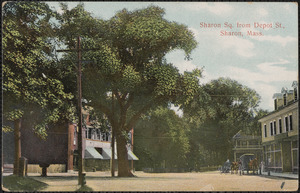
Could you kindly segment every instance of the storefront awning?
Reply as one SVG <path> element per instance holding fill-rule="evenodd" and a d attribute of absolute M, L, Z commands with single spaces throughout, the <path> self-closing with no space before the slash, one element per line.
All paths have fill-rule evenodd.
<path fill-rule="evenodd" d="M 128 160 L 139 160 L 137 156 L 130 150 L 128 150 Z"/>
<path fill-rule="evenodd" d="M 86 147 L 85 151 L 85 155 L 84 158 L 87 159 L 103 159 L 103 156 L 99 153 L 98 152 L 94 147 Z"/>
<path fill-rule="evenodd" d="M 102 151 L 102 155 L 103 159 L 111 159 L 112 155 L 111 157 L 111 149 L 109 148 L 103 148 Z M 139 160 L 135 154 L 130 150 L 128 150 L 128 160 Z M 115 152 L 115 159 L 117 159 L 117 152 Z"/>
<path fill-rule="evenodd" d="M 107 159 L 110 160 L 112 158 L 111 153 L 111 149 L 109 148 L 102 148 L 102 153 L 103 159 Z M 115 150 L 115 157 L 113 158 L 117 159 L 117 154 Z"/>

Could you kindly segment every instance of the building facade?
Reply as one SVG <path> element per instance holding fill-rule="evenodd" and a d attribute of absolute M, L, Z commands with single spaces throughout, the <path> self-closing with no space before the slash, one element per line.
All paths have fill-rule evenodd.
<path fill-rule="evenodd" d="M 258 160 L 259 162 L 262 158 L 262 151 L 261 138 L 260 136 L 248 135 L 245 134 L 241 131 L 240 131 L 232 138 L 234 146 L 233 148 L 234 160 L 235 162 L 239 161 L 239 159 L 242 155 L 247 154 L 253 154 Z"/>
<path fill-rule="evenodd" d="M 298 136 L 299 132 L 298 116 L 299 118 L 298 109 L 298 84 L 295 80 L 292 85 L 293 89 L 289 90 L 286 88 L 282 88 L 281 93 L 276 93 L 273 95 L 274 103 L 274 111 L 265 116 L 258 121 L 261 123 L 263 154 L 263 160 L 268 170 L 278 172 L 293 172 L 298 173 L 299 157 L 298 159 L 299 151 L 298 149 L 299 145 L 299 140 Z"/>
<path fill-rule="evenodd" d="M 46 139 L 42 139 L 37 136 L 34 131 L 25 125 L 21 129 L 21 156 L 28 160 L 27 173 L 42 173 L 42 168 L 46 169 L 46 172 L 68 172 L 77 170 L 78 160 L 78 130 L 76 124 L 62 121 L 60 123 L 49 127 Z M 84 112 L 84 121 L 82 137 L 83 137 L 82 144 L 83 148 L 84 168 L 85 171 L 103 171 L 110 170 L 111 150 L 111 132 L 109 127 L 104 128 L 100 123 L 98 126 L 92 126 L 89 120 L 89 116 L 88 112 Z M 4 139 L 3 154 L 3 167 L 13 167 L 14 157 L 14 136 L 12 132 L 2 134 Z M 133 128 L 128 135 L 130 140 L 127 145 L 128 155 L 128 160 L 133 170 L 133 161 L 138 159 L 133 152 Z M 117 169 L 117 153 L 116 142 L 115 144 L 115 155 L 116 171 Z"/>

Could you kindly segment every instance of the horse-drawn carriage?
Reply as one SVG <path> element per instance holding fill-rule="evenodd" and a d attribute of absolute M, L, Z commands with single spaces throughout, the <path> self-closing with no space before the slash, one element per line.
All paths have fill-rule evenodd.
<path fill-rule="evenodd" d="M 241 169 L 240 169 L 243 173 L 243 171 L 247 171 L 248 174 L 250 170 L 251 171 L 254 175 L 257 171 L 259 167 L 258 161 L 256 157 L 255 158 L 254 154 L 245 154 L 240 157 L 241 167 Z"/>
<path fill-rule="evenodd" d="M 223 164 L 224 165 L 220 167 L 221 174 L 222 173 L 229 173 L 231 169 L 231 161 L 230 163 L 229 159 Z"/>
<path fill-rule="evenodd" d="M 244 154 L 239 158 L 239 162 L 230 162 L 228 159 L 219 170 L 223 173 L 227 173 L 231 172 L 231 174 L 236 173 L 238 173 L 239 170 L 241 175 L 245 171 L 247 171 L 248 174 L 250 170 L 254 174 L 255 174 L 259 167 L 257 158 L 255 158 L 254 154 Z"/>

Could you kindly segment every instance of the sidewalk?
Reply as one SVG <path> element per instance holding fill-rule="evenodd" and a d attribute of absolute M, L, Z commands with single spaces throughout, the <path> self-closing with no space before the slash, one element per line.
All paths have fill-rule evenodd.
<path fill-rule="evenodd" d="M 298 179 L 299 175 L 298 177 L 298 174 L 288 173 L 280 173 L 270 172 L 270 176 L 278 177 L 287 178 L 294 179 Z M 268 172 L 262 172 L 262 175 L 267 176 L 268 176 Z"/>

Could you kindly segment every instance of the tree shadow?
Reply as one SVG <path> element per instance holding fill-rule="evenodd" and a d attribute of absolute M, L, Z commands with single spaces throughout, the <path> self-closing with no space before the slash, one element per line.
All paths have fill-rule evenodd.
<path fill-rule="evenodd" d="M 32 192 L 40 190 L 45 188 L 49 185 L 48 184 L 41 182 L 30 177 L 21 177 L 13 175 L 9 175 L 11 176 L 3 176 L 3 180 L 2 182 L 4 187 L 11 191 L 28 191 Z"/>
<path fill-rule="evenodd" d="M 83 186 L 81 186 L 78 190 L 77 188 L 76 192 L 89 192 L 93 191 L 93 189 L 86 185 L 85 185 Z"/>

